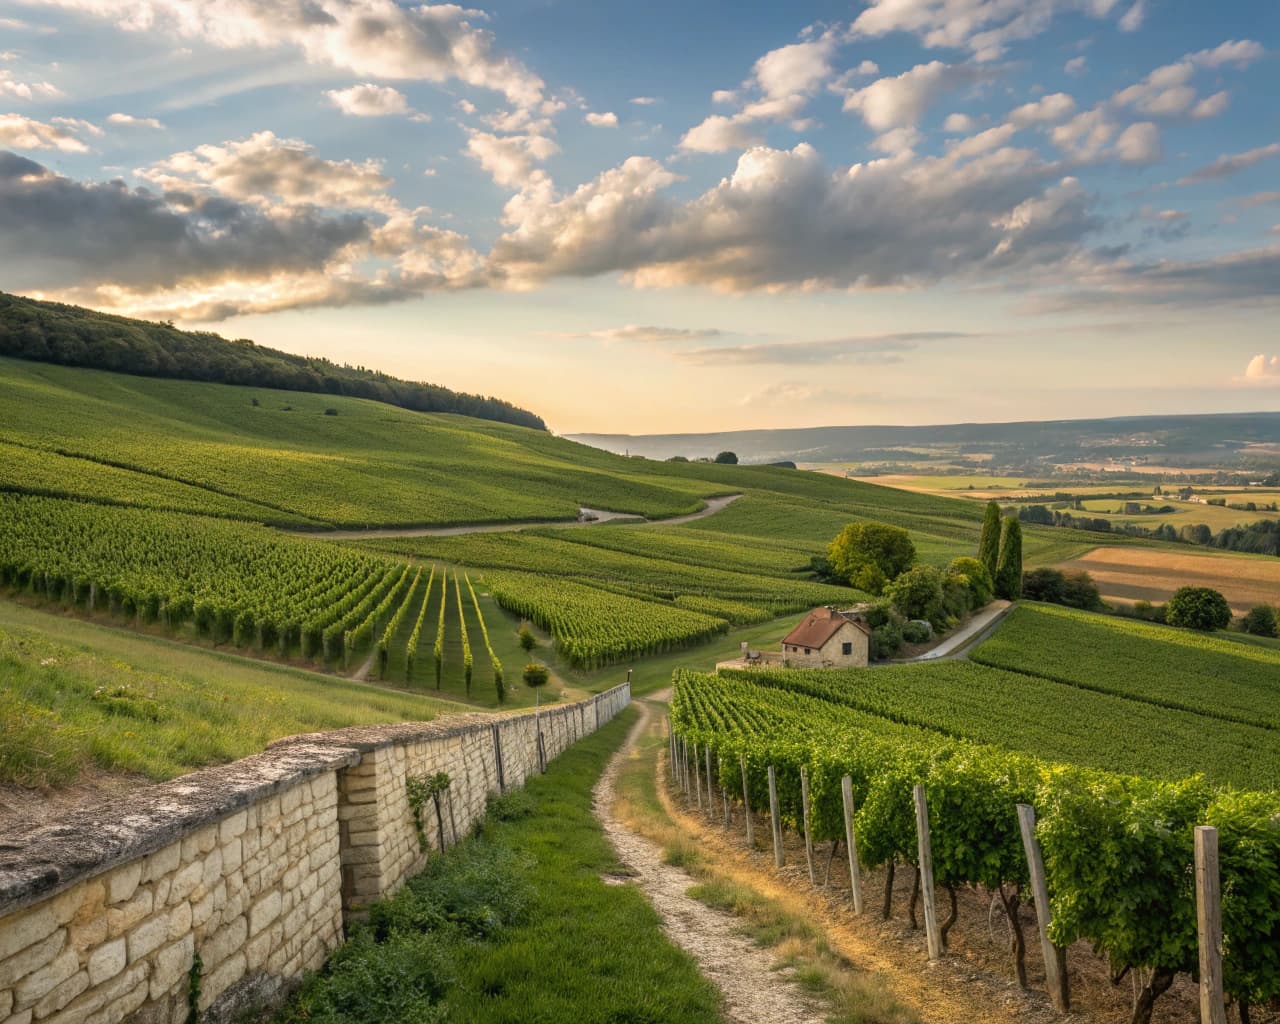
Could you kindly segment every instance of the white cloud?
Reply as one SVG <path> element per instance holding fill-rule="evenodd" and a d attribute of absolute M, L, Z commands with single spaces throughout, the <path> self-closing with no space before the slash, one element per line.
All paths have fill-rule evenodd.
<path fill-rule="evenodd" d="M 774 99 L 810 92 L 829 78 L 832 71 L 831 61 L 838 46 L 837 36 L 829 32 L 815 40 L 787 45 L 771 51 L 758 59 L 754 65 L 752 79 L 766 97 Z"/>
<path fill-rule="evenodd" d="M 918 65 L 896 76 L 884 77 L 862 88 L 847 92 L 843 105 L 845 112 L 858 112 L 868 126 L 877 131 L 885 131 L 897 127 L 914 125 L 933 103 L 944 93 L 981 77 L 973 68 L 934 62 Z"/>
<path fill-rule="evenodd" d="M 1119 20 L 1118 26 L 1122 32 L 1133 32 L 1138 30 L 1142 25 L 1145 18 L 1145 0 L 1137 0 Z"/>
<path fill-rule="evenodd" d="M 1188 56 L 1188 59 L 1200 66 L 1208 68 L 1217 68 L 1228 64 L 1242 68 L 1265 56 L 1266 50 L 1262 45 L 1252 40 L 1230 40 L 1210 50 L 1203 50 Z"/>
<path fill-rule="evenodd" d="M 1009 141 L 1016 131 L 1015 125 L 1007 123 L 986 130 L 964 139 L 949 142 L 947 148 L 948 156 L 954 159 L 967 159 L 1003 146 Z"/>
<path fill-rule="evenodd" d="M 1280 143 L 1273 143 L 1238 154 L 1224 154 L 1214 161 L 1179 179 L 1178 184 L 1187 185 L 1230 176 L 1249 168 L 1264 160 L 1280 156 Z"/>
<path fill-rule="evenodd" d="M 617 115 L 612 112 L 588 112 L 585 116 L 585 122 L 591 126 L 602 127 L 616 127 L 619 123 Z"/>
<path fill-rule="evenodd" d="M 138 171 L 139 176 L 165 189 L 176 193 L 196 191 L 224 196 L 269 209 L 314 206 L 390 210 L 397 204 L 387 194 L 391 183 L 378 161 L 329 161 L 316 156 L 309 145 L 297 139 L 280 139 L 269 131 L 261 131 L 249 137 L 216 145 L 204 145 L 176 154 L 152 166 Z"/>
<path fill-rule="evenodd" d="M 1050 130 L 1050 138 L 1058 148 L 1075 159 L 1087 161 L 1098 158 L 1120 130 L 1119 125 L 1112 121 L 1103 108 L 1099 107 L 1078 114 L 1070 120 Z"/>
<path fill-rule="evenodd" d="M 967 133 L 973 131 L 977 125 L 977 121 L 970 116 L 962 113 L 951 113 L 944 121 L 944 130 L 949 133 Z"/>
<path fill-rule="evenodd" d="M 736 116 L 712 115 L 688 131 L 679 142 L 679 148 L 692 152 L 715 153 L 745 149 L 760 141 L 758 134 L 750 128 L 750 122 Z"/>
<path fill-rule="evenodd" d="M 48 81 L 36 81 L 26 82 L 16 80 L 10 71 L 0 69 L 0 97 L 5 96 L 23 100 L 52 99 L 63 95 L 62 91 Z"/>
<path fill-rule="evenodd" d="M 199 39 L 220 48 L 291 48 L 300 51 L 308 61 L 378 78 L 443 82 L 452 80 L 501 93 L 515 106 L 534 107 L 544 100 L 544 82 L 518 60 L 499 51 L 491 32 L 476 25 L 486 15 L 451 3 L 403 7 L 392 0 L 301 0 L 284 3 L 274 0 L 27 0 L 32 4 L 75 10 L 108 19 L 123 30 L 150 33 L 167 32 L 185 39 Z"/>
<path fill-rule="evenodd" d="M 106 121 L 111 125 L 130 128 L 143 128 L 155 130 L 163 130 L 165 126 L 157 118 L 144 118 L 122 113 L 113 113 L 107 117 Z"/>
<path fill-rule="evenodd" d="M 1000 57 L 1011 43 L 1032 38 L 1047 29 L 1054 16 L 1061 13 L 1082 12 L 1093 17 L 1105 17 L 1118 7 L 1119 0 L 869 0 L 867 6 L 852 24 L 852 34 L 877 37 L 896 31 L 913 32 L 927 48 L 967 48 L 978 61 L 991 61 Z"/>
<path fill-rule="evenodd" d="M 627 324 L 621 327 L 607 328 L 584 332 L 553 332 L 552 336 L 569 339 L 600 340 L 610 342 L 622 342 L 646 344 L 662 344 L 704 340 L 721 336 L 722 331 L 715 328 L 676 328 L 661 326 Z"/>
<path fill-rule="evenodd" d="M 1062 92 L 1047 95 L 1036 101 L 1025 104 L 1013 110 L 1009 115 L 1009 121 L 1019 128 L 1042 124 L 1059 122 L 1075 111 L 1075 100 L 1069 95 Z"/>
<path fill-rule="evenodd" d="M 888 154 L 910 154 L 923 139 L 923 135 L 918 130 L 911 126 L 904 126 L 889 130 L 876 137 L 872 141 L 871 146 L 878 151 Z"/>
<path fill-rule="evenodd" d="M 1229 104 L 1230 94 L 1226 91 L 1220 91 L 1199 102 L 1191 109 L 1190 116 L 1196 120 L 1205 119 L 1217 116 L 1225 112 Z"/>
<path fill-rule="evenodd" d="M 879 74 L 880 70 L 879 65 L 873 60 L 865 59 L 852 69 L 853 74 L 859 76 L 870 76 Z"/>
<path fill-rule="evenodd" d="M 1259 353 L 1252 358 L 1247 365 L 1241 382 L 1256 384 L 1280 385 L 1280 355 L 1273 355 L 1269 357 L 1265 354 Z"/>
<path fill-rule="evenodd" d="M 1158 161 L 1162 155 L 1159 128 L 1153 122 L 1140 122 L 1129 126 L 1118 137 L 1115 145 L 1117 153 L 1122 161 L 1133 164 L 1148 164 Z"/>
<path fill-rule="evenodd" d="M 738 93 L 736 90 L 724 89 L 717 89 L 712 94 L 712 103 L 720 105 L 729 105 L 738 103 Z"/>
<path fill-rule="evenodd" d="M 15 113 L 0 114 L 0 145 L 20 150 L 32 150 L 49 149 L 67 153 L 83 153 L 88 151 L 88 146 L 71 131 L 57 124 L 44 123 Z"/>
<path fill-rule="evenodd" d="M 535 166 L 560 151 L 558 145 L 547 137 L 534 134 L 500 136 L 474 130 L 468 137 L 467 153 L 481 164 L 498 185 L 520 188 L 545 180 L 545 173 Z"/>
<path fill-rule="evenodd" d="M 652 105 L 658 102 L 655 97 L 647 96 L 638 96 L 630 99 L 628 102 L 636 105 L 645 106 Z"/>
<path fill-rule="evenodd" d="M 407 114 L 411 112 L 406 95 L 394 88 L 370 83 L 362 83 L 340 90 L 329 90 L 324 93 L 332 104 L 347 115 L 361 117 L 375 117 Z"/>
<path fill-rule="evenodd" d="M 1069 59 L 1064 65 L 1064 72 L 1072 77 L 1083 75 L 1087 70 L 1087 57 L 1082 55 Z"/>

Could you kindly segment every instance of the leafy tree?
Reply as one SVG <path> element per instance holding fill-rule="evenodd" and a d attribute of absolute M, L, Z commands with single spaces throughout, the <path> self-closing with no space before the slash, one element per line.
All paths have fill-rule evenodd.
<path fill-rule="evenodd" d="M 1189 586 L 1180 588 L 1172 595 L 1167 608 L 1166 620 L 1169 625 L 1205 631 L 1225 629 L 1230 624 L 1232 616 L 1228 603 L 1221 593 L 1210 588 Z"/>
<path fill-rule="evenodd" d="M 996 596 L 1008 600 L 1016 600 L 1021 596 L 1022 576 L 1022 535 L 1021 526 L 1017 518 L 1011 516 L 1004 519 L 1001 531 L 998 563 L 994 579 Z"/>
<path fill-rule="evenodd" d="M 1022 596 L 1029 600 L 1059 604 L 1063 604 L 1066 587 L 1066 576 L 1059 570 L 1047 566 L 1025 573 L 1023 579 Z"/>
<path fill-rule="evenodd" d="M 527 623 L 521 625 L 518 635 L 519 644 L 522 650 L 527 654 L 531 653 L 537 646 L 537 639 L 530 629 Z"/>
<path fill-rule="evenodd" d="M 540 688 L 546 685 L 549 679 L 549 672 L 546 666 L 538 663 L 529 663 L 524 668 L 522 677 L 525 684 L 535 691 L 535 706 L 539 703 Z"/>
<path fill-rule="evenodd" d="M 971 609 L 981 608 L 990 602 L 994 594 L 994 582 L 985 565 L 977 559 L 965 556 L 953 560 L 948 568 L 948 577 L 961 582 L 968 588 L 970 596 L 969 604 Z"/>
<path fill-rule="evenodd" d="M 738 464 L 738 457 L 733 451 L 722 451 L 715 456 L 714 462 L 720 464 L 730 464 L 734 465 Z"/>
<path fill-rule="evenodd" d="M 1097 612 L 1105 607 L 1098 587 L 1088 572 L 1082 570 L 1065 574 L 1065 587 L 1063 602 L 1066 606 Z"/>
<path fill-rule="evenodd" d="M 880 594 L 888 580 L 896 578 L 914 563 L 916 555 L 914 546 L 906 530 L 878 522 L 850 523 L 831 543 L 828 554 L 834 572 L 857 588 L 873 594 Z"/>
<path fill-rule="evenodd" d="M 1001 533 L 1001 518 L 999 505 L 992 500 L 986 507 L 978 548 L 978 560 L 986 569 L 993 582 L 997 573 Z"/>
<path fill-rule="evenodd" d="M 885 587 L 884 595 L 906 619 L 925 619 L 933 623 L 941 619 L 943 596 L 943 572 L 934 566 L 920 565 L 905 571 Z"/>
<path fill-rule="evenodd" d="M 1250 610 L 1242 619 L 1242 628 L 1245 633 L 1258 636 L 1274 638 L 1280 636 L 1280 623 L 1277 619 L 1276 610 L 1269 605 L 1259 605 Z"/>

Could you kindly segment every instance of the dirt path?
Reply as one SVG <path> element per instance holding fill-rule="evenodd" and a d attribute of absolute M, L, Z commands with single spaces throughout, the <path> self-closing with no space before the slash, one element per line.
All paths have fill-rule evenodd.
<path fill-rule="evenodd" d="M 969 649 L 977 645 L 977 640 L 984 639 L 1011 610 L 1014 606 L 1012 602 L 997 599 L 977 614 L 962 628 L 952 635 L 947 637 L 938 646 L 911 660 L 918 662 L 956 658 L 966 658 Z"/>
<path fill-rule="evenodd" d="M 663 920 L 666 935 L 693 956 L 703 974 L 725 995 L 727 1019 L 735 1024 L 823 1024 L 828 1014 L 784 971 L 777 970 L 773 956 L 738 931 L 741 923 L 733 916 L 711 908 L 687 895 L 695 880 L 681 869 L 664 864 L 659 845 L 630 831 L 613 815 L 617 774 L 640 734 L 647 728 L 651 713 L 646 702 L 635 702 L 641 716 L 622 747 L 612 756 L 593 792 L 594 810 L 621 861 L 637 874 L 635 879 Z"/>
<path fill-rule="evenodd" d="M 660 525 L 676 525 L 708 517 L 718 512 L 743 495 L 735 494 L 706 499 L 706 508 L 692 514 L 657 520 L 650 520 L 639 516 L 585 508 L 580 509 L 583 515 L 589 517 L 576 520 L 531 521 L 482 524 L 467 524 L 445 527 L 418 527 L 353 530 L 315 531 L 293 531 L 305 536 L 328 540 L 347 540 L 412 537 L 438 537 L 497 532 L 512 532 L 541 527 L 574 528 L 594 526 L 613 521 L 624 521 L 637 526 Z"/>

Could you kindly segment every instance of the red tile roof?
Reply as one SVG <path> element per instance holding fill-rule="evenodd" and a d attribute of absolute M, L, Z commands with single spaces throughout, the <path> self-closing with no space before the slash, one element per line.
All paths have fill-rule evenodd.
<path fill-rule="evenodd" d="M 871 631 L 865 622 L 829 607 L 813 609 L 782 641 L 784 645 L 812 648 L 820 648 L 829 641 L 844 624 L 851 624 L 870 635 Z"/>

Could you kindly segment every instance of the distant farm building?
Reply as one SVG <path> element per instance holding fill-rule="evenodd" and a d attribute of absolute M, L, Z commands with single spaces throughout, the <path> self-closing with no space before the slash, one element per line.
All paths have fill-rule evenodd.
<path fill-rule="evenodd" d="M 718 664 L 717 668 L 785 667 L 808 668 L 835 668 L 864 667 L 869 664 L 871 629 L 860 609 L 840 610 L 829 606 L 811 610 L 800 623 L 782 639 L 782 652 L 752 652 L 744 642 L 738 659 Z"/>

